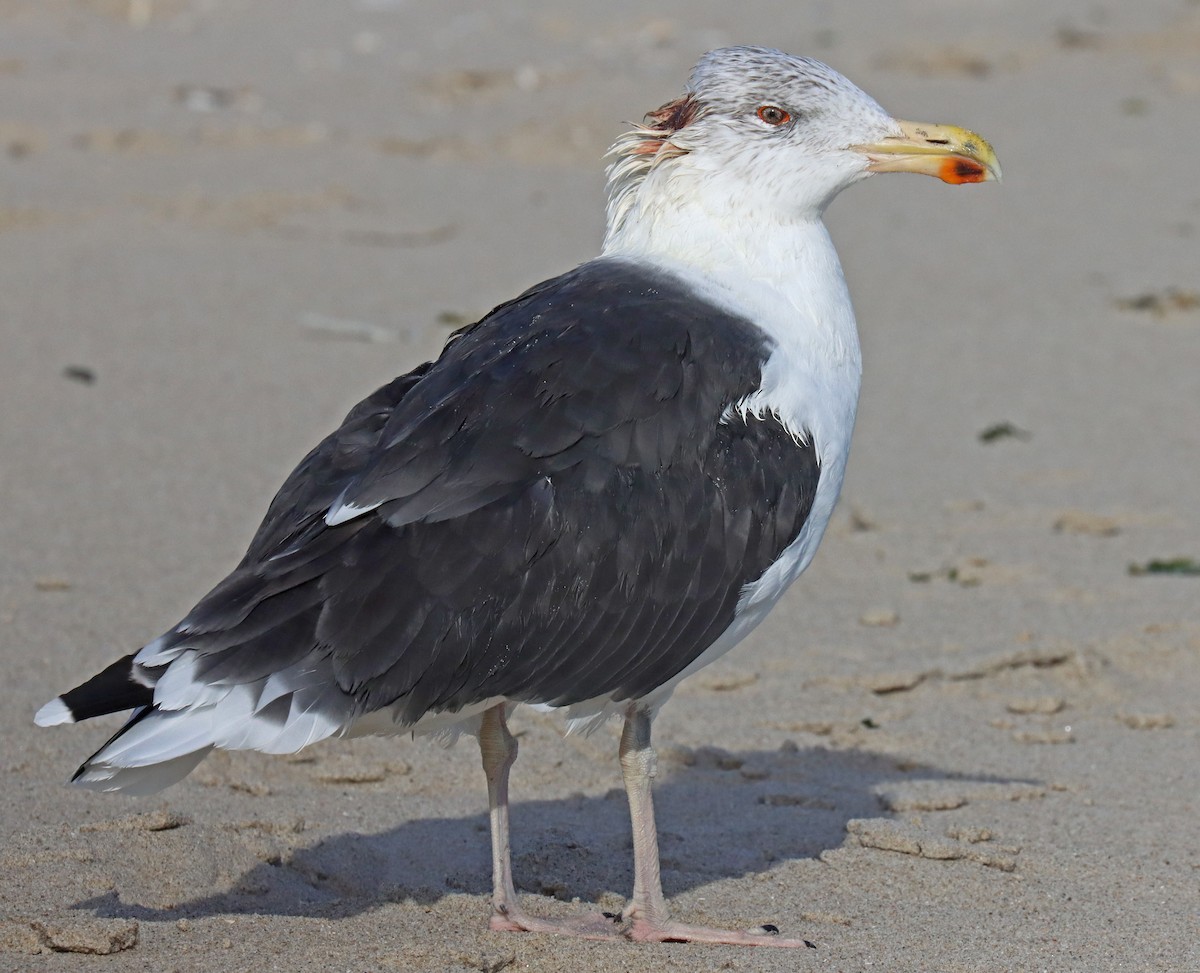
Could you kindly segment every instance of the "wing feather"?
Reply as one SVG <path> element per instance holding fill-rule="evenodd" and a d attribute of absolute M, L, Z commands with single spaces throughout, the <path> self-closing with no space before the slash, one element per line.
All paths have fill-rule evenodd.
<path fill-rule="evenodd" d="M 173 722 L 185 715 L 189 680 L 193 684 L 197 721 L 154 752 L 171 758 L 190 745 L 288 747 L 329 732 L 332 723 L 391 706 L 401 724 L 496 697 L 564 705 L 602 696 L 638 698 L 682 671 L 731 624 L 739 595 L 799 533 L 813 501 L 819 471 L 812 445 L 798 444 L 774 418 L 733 415 L 729 408 L 756 389 L 769 346 L 753 323 L 698 301 L 675 279 L 606 258 L 538 286 L 452 338 L 439 359 L 391 382 L 359 405 L 287 478 L 239 566 L 142 660 L 149 682 L 178 665 L 179 677 L 169 680 Z M 240 722 L 224 731 L 213 714 L 238 708 Z M 161 719 L 133 723 L 147 737 Z"/>

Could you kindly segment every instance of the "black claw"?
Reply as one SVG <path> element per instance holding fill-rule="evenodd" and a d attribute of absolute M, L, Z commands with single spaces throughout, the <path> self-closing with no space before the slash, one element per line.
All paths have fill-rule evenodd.
<path fill-rule="evenodd" d="M 804 940 L 805 946 L 808 948 L 816 949 L 817 948 L 816 944 L 808 940 Z"/>
<path fill-rule="evenodd" d="M 615 923 L 620 923 L 622 920 L 621 914 L 605 911 L 601 915 Z"/>
<path fill-rule="evenodd" d="M 779 935 L 780 931 L 776 925 L 768 923 L 760 925 L 760 928 L 764 933 L 772 935 Z"/>

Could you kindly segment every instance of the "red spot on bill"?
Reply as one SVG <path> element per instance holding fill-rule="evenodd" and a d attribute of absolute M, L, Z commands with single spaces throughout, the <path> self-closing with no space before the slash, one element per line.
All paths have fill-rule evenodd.
<path fill-rule="evenodd" d="M 988 174 L 985 166 L 972 160 L 959 156 L 952 156 L 945 159 L 939 170 L 939 176 L 945 183 L 956 184 L 976 183 L 986 181 Z"/>

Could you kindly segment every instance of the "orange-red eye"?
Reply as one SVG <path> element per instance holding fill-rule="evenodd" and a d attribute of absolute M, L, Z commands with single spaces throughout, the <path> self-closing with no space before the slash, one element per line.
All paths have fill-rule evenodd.
<path fill-rule="evenodd" d="M 763 105 L 756 110 L 757 117 L 768 125 L 777 126 L 785 124 L 791 120 L 791 116 L 789 112 L 779 107 L 771 105 Z"/>

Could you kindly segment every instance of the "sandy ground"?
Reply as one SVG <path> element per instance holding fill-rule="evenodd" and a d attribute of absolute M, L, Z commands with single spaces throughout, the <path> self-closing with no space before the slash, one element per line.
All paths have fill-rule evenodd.
<path fill-rule="evenodd" d="M 565 3 L 270 0 L 3 0 L 0 5 L 0 619 L 6 705 L 0 713 L 0 970 L 476 970 L 1199 971 L 1200 577 L 1130 574 L 1129 565 L 1200 553 L 1200 133 L 1200 6 L 1193 0 L 1082 4 L 1062 0 Z M 361 395 L 437 351 L 450 328 L 596 252 L 602 228 L 601 154 L 622 124 L 674 95 L 701 50 L 748 41 L 815 55 L 845 71 L 899 116 L 967 124 L 993 139 L 1007 174 L 1003 185 L 955 190 L 926 179 L 879 178 L 846 194 L 829 213 L 859 310 L 866 357 L 865 394 L 844 499 L 815 565 L 748 644 L 683 686 L 657 722 L 665 888 L 680 918 L 743 926 L 769 921 L 817 947 L 794 952 L 592 943 L 485 933 L 489 882 L 484 789 L 475 749 L 387 739 L 325 744 L 290 758 L 221 754 L 163 796 L 141 802 L 68 790 L 61 782 L 117 723 L 37 730 L 35 707 L 171 624 L 235 562 L 282 475 Z M 514 808 L 517 880 L 535 911 L 572 911 L 574 899 L 617 906 L 630 886 L 629 838 L 613 728 L 564 740 L 555 719 L 522 713 Z"/>

